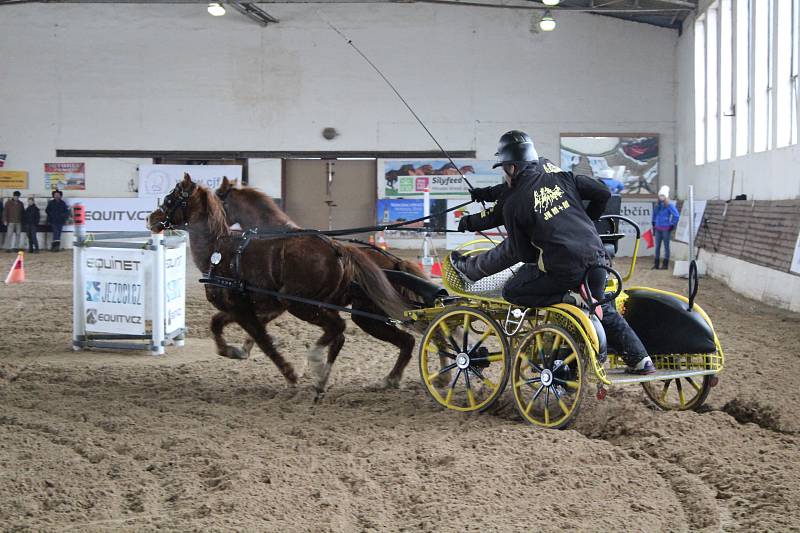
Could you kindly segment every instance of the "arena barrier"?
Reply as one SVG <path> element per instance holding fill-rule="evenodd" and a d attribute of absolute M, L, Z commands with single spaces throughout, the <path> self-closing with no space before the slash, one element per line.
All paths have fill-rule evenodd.
<path fill-rule="evenodd" d="M 155 234 L 147 232 L 122 232 L 95 234 L 86 234 L 83 223 L 82 205 L 74 205 L 76 225 L 73 255 L 73 349 L 79 351 L 88 348 L 148 350 L 155 355 L 164 354 L 166 345 L 183 346 L 186 333 L 185 321 L 186 233 L 178 231 Z"/>

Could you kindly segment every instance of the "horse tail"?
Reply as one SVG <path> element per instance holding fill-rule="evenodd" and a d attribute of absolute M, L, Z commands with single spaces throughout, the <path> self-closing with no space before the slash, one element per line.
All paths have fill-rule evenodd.
<path fill-rule="evenodd" d="M 351 279 L 360 285 L 369 298 L 381 309 L 391 317 L 397 319 L 403 319 L 403 313 L 407 308 L 401 297 L 389 282 L 383 272 L 371 260 L 355 247 L 335 241 L 331 241 L 332 246 L 341 254 L 346 271 Z"/>

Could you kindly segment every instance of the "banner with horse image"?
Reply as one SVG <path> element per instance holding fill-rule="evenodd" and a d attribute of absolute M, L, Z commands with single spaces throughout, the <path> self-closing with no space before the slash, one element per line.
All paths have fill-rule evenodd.
<path fill-rule="evenodd" d="M 561 134 L 561 169 L 578 174 L 594 177 L 604 182 L 613 193 L 627 195 L 656 195 L 659 188 L 659 136 L 655 134 L 635 134 L 620 136 L 611 136 L 607 134 Z"/>
<path fill-rule="evenodd" d="M 138 194 L 140 198 L 157 198 L 166 196 L 183 178 L 184 173 L 188 173 L 194 182 L 214 190 L 219 187 L 224 177 L 241 184 L 242 170 L 242 165 L 166 165 L 144 164 L 139 166 L 139 177 Z"/>
<path fill-rule="evenodd" d="M 45 190 L 51 191 L 56 190 L 85 190 L 85 163 L 44 163 L 45 183 Z"/>
<path fill-rule="evenodd" d="M 87 332 L 145 335 L 145 304 L 147 297 L 145 290 L 145 269 L 144 252 L 140 250 L 117 250 L 87 247 L 85 251 L 80 265 L 85 285 L 83 293 L 84 300 L 85 326 Z"/>
<path fill-rule="evenodd" d="M 453 160 L 457 166 L 445 159 L 435 160 L 407 160 L 383 159 L 378 161 L 378 198 L 409 197 L 421 197 L 427 187 L 432 198 L 448 199 L 469 198 L 469 187 L 459 173 L 459 170 L 475 188 L 491 186 L 502 182 L 503 176 L 501 169 L 492 169 L 493 160 L 459 159 Z"/>

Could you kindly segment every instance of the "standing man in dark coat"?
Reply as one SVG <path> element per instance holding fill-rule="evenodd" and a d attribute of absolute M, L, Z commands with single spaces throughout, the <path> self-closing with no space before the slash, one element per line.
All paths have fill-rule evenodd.
<path fill-rule="evenodd" d="M 34 197 L 31 196 L 27 198 L 28 204 L 23 214 L 23 228 L 26 234 L 28 241 L 28 249 L 29 253 L 38 253 L 39 249 L 37 233 L 37 228 L 40 221 L 40 209 L 36 206 Z"/>
<path fill-rule="evenodd" d="M 52 234 L 51 251 L 55 252 L 60 251 L 61 235 L 63 227 L 67 221 L 69 216 L 69 209 L 66 203 L 62 199 L 63 194 L 59 189 L 52 192 L 52 198 L 48 203 L 46 208 L 47 222 L 51 227 Z"/>

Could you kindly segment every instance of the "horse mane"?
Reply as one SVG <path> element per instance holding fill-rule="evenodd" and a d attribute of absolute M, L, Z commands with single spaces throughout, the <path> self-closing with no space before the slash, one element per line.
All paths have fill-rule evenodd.
<path fill-rule="evenodd" d="M 197 190 L 202 202 L 205 203 L 208 223 L 210 231 L 215 238 L 220 238 L 229 234 L 230 232 L 227 222 L 225 212 L 222 203 L 212 190 L 197 184 Z"/>
<path fill-rule="evenodd" d="M 297 226 L 284 211 L 282 211 L 271 197 L 265 193 L 257 189 L 250 187 L 244 187 L 240 188 L 233 188 L 229 194 L 237 194 L 242 196 L 247 204 L 253 207 L 258 214 L 260 218 L 274 219 L 278 225 L 288 225 Z"/>

